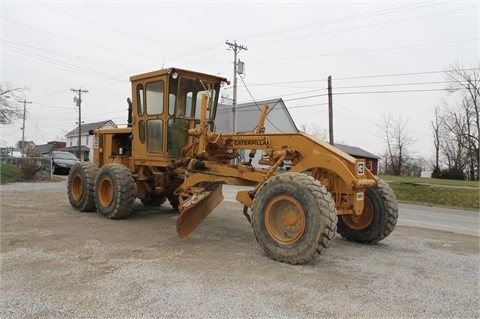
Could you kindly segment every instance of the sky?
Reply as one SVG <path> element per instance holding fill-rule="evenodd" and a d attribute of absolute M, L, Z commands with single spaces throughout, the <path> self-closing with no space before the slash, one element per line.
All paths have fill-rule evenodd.
<path fill-rule="evenodd" d="M 235 42 L 245 48 L 237 56 L 245 65 L 245 73 L 238 77 L 238 103 L 282 98 L 297 126 L 328 131 L 327 78 L 332 76 L 335 142 L 359 147 L 379 156 L 386 147 L 379 125 L 387 115 L 408 121 L 408 132 L 417 140 L 411 147 L 412 156 L 431 158 L 433 154 L 433 141 L 430 122 L 435 108 L 448 98 L 446 73 L 455 63 L 465 69 L 478 68 L 480 57 L 480 1 L 180 1 L 16 1 L 2 0 L 0 4 L 0 82 L 8 82 L 14 87 L 26 88 L 24 98 L 32 104 L 26 104 L 25 140 L 41 144 L 61 139 L 78 124 L 78 110 L 73 99 L 76 95 L 71 89 L 88 90 L 82 97 L 82 121 L 87 123 L 112 119 L 118 125 L 127 124 L 127 98 L 131 96 L 130 76 L 164 68 L 175 67 L 223 76 L 232 81 L 234 53 L 225 42 Z M 22 119 L 12 125 L 1 126 L 0 147 L 12 146 L 22 138 Z M 229 85 L 221 94 L 232 99 L 233 87 Z"/>

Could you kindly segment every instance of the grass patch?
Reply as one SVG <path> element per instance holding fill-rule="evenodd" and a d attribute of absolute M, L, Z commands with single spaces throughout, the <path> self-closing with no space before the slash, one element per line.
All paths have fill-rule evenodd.
<path fill-rule="evenodd" d="M 438 179 L 431 179 L 411 177 L 383 176 L 378 176 L 388 182 L 390 186 L 393 190 L 399 202 L 404 203 L 430 206 L 437 207 L 445 207 L 465 210 L 476 211 L 480 211 L 480 193 L 479 182 L 473 181 L 461 181 Z"/>
<path fill-rule="evenodd" d="M 12 182 L 21 181 L 21 175 L 20 168 L 14 165 L 6 164 L 1 163 L 3 164 L 0 164 L 0 180 L 1 184 L 12 183 Z"/>
<path fill-rule="evenodd" d="M 405 183 L 429 184 L 432 185 L 453 186 L 464 187 L 470 187 L 479 189 L 480 185 L 478 181 L 471 181 L 453 180 L 432 178 L 410 177 L 401 176 L 383 175 L 379 175 L 380 178 L 388 182 Z"/>

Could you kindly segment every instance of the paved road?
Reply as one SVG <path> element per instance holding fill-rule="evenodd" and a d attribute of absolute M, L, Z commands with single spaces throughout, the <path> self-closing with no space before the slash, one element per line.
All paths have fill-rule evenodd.
<path fill-rule="evenodd" d="M 430 229 L 449 231 L 461 234 L 480 236 L 480 214 L 476 212 L 441 208 L 404 204 L 399 204 L 399 216 L 398 225 L 411 226 Z M 224 185 L 223 190 L 224 196 L 226 201 L 235 201 L 236 192 L 240 190 L 246 190 L 251 188 Z"/>
<path fill-rule="evenodd" d="M 399 204 L 399 225 L 412 226 L 424 228 L 442 230 L 469 235 L 480 236 L 480 214 L 477 212 L 467 211 L 451 209 L 423 206 L 403 204 Z"/>

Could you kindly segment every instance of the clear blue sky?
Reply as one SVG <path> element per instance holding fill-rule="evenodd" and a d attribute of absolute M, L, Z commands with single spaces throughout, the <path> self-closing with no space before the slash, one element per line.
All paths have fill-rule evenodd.
<path fill-rule="evenodd" d="M 244 2 L 222 1 L 150 1 L 146 2 L 92 1 L 6 1 L 0 3 L 1 33 L 1 81 L 7 81 L 16 87 L 27 87 L 25 98 L 33 103 L 27 106 L 26 139 L 41 144 L 61 138 L 76 126 L 78 115 L 71 90 L 81 88 L 90 91 L 83 96 L 82 121 L 90 122 L 112 119 L 117 125 L 126 123 L 126 98 L 131 96 L 128 76 L 172 66 L 216 74 L 233 79 L 233 54 L 224 41 L 236 41 L 248 49 L 240 52 L 239 57 L 245 64 L 245 75 L 239 80 L 238 103 L 279 97 L 283 98 L 297 126 L 312 125 L 328 130 L 326 86 L 329 74 L 333 79 L 335 140 L 339 142 L 360 147 L 378 155 L 385 149 L 381 131 L 376 125 L 386 113 L 408 119 L 409 130 L 418 140 L 412 148 L 414 155 L 430 157 L 433 149 L 430 125 L 434 108 L 448 97 L 443 71 L 456 62 L 468 68 L 479 66 L 479 1 L 287 1 Z M 22 122 L 18 121 L 15 125 L 1 127 L 0 146 L 10 146 L 20 139 Z M 232 96 L 232 88 L 227 88 L 223 94 Z"/>

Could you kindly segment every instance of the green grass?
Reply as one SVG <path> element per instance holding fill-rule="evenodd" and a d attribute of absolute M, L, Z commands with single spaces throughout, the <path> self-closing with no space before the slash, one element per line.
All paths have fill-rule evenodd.
<path fill-rule="evenodd" d="M 448 186 L 453 186 L 468 187 L 479 188 L 479 181 L 468 181 L 454 180 L 442 179 L 432 178 L 410 177 L 401 176 L 383 175 L 379 175 L 379 177 L 388 182 L 414 183 L 423 184 L 439 185 Z"/>
<path fill-rule="evenodd" d="M 5 164 L 0 164 L 0 180 L 1 184 L 9 183 L 19 181 L 21 177 L 21 173 L 19 168 L 13 165 Z"/>
<path fill-rule="evenodd" d="M 414 204 L 438 207 L 444 207 L 475 211 L 480 211 L 480 193 L 479 182 L 473 181 L 462 181 L 438 179 L 411 177 L 403 177 L 384 175 L 379 177 L 388 182 L 390 186 L 393 190 L 399 202 L 404 203 Z"/>

